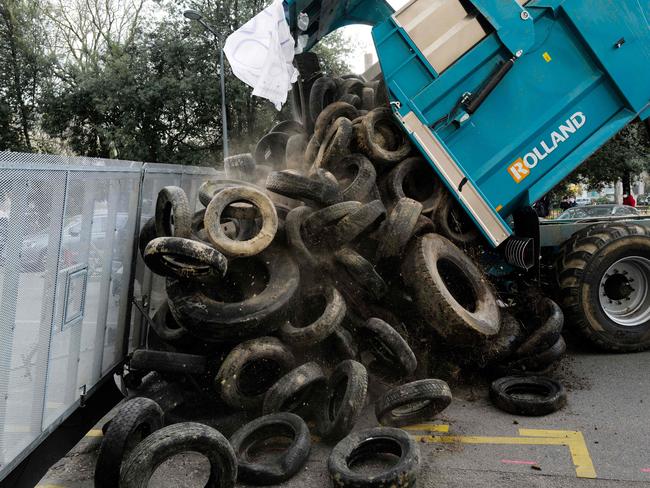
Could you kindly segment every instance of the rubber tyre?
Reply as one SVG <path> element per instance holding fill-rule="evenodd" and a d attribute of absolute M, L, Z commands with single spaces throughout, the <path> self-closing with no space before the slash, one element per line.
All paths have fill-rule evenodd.
<path fill-rule="evenodd" d="M 302 206 L 291 210 L 287 216 L 285 223 L 285 230 L 289 246 L 296 254 L 296 258 L 301 264 L 313 269 L 318 268 L 319 264 L 318 258 L 309 250 L 304 241 L 302 235 L 302 228 L 304 221 L 315 211 L 311 208 L 306 206 Z"/>
<path fill-rule="evenodd" d="M 188 199 L 183 189 L 175 186 L 168 186 L 161 189 L 157 197 L 155 215 L 155 224 L 157 236 L 178 237 L 191 238 L 191 220 L 192 216 Z"/>
<path fill-rule="evenodd" d="M 481 350 L 480 354 L 479 363 L 483 365 L 491 364 L 506 360 L 514 356 L 516 349 L 524 341 L 524 332 L 520 321 L 510 313 L 506 312 L 501 312 L 501 326 L 498 334 L 489 339 Z"/>
<path fill-rule="evenodd" d="M 306 161 L 305 154 L 307 146 L 310 138 L 305 134 L 297 134 L 290 137 L 287 143 L 286 152 L 286 163 L 287 169 L 305 172 L 309 169 L 309 165 Z"/>
<path fill-rule="evenodd" d="M 129 363 L 131 368 L 142 370 L 172 373 L 195 374 L 202 374 L 206 372 L 207 364 L 207 359 L 205 356 L 190 354 L 142 349 L 138 349 L 133 352 Z"/>
<path fill-rule="evenodd" d="M 225 297 L 214 294 L 214 285 L 209 288 L 198 283 L 174 280 L 167 280 L 167 291 L 169 299 L 170 309 L 175 319 L 193 335 L 209 342 L 223 342 L 240 341 L 269 333 L 277 329 L 287 316 L 300 281 L 299 269 L 286 250 L 272 247 L 255 257 L 231 262 L 230 269 L 224 280 L 239 282 L 240 275 L 244 276 L 249 283 L 262 280 L 263 276 L 254 274 L 246 267 L 248 260 L 255 260 L 257 264 L 264 266 L 269 277 L 264 290 L 256 291 L 248 298 L 225 301 Z"/>
<path fill-rule="evenodd" d="M 375 92 L 373 88 L 367 87 L 362 88 L 362 94 L 361 98 L 362 102 L 361 105 L 361 109 L 368 111 L 374 110 L 375 106 Z"/>
<path fill-rule="evenodd" d="M 343 218 L 349 214 L 361 208 L 362 203 L 354 201 L 342 202 L 335 204 L 314 212 L 307 217 L 303 223 L 303 234 L 309 242 L 313 243 L 322 242 L 326 238 L 325 230 L 329 227 L 334 225 Z"/>
<path fill-rule="evenodd" d="M 306 130 L 300 122 L 293 120 L 286 120 L 280 122 L 273 127 L 270 132 L 280 132 L 288 134 L 290 136 L 302 134 L 306 134 Z"/>
<path fill-rule="evenodd" d="M 532 416 L 542 416 L 550 414 L 559 410 L 566 405 L 567 397 L 565 389 L 559 382 L 543 376 L 509 376 L 495 380 L 490 386 L 490 397 L 493 404 L 498 408 L 504 411 L 515 415 Z M 541 397 L 535 398 L 518 397 L 512 392 L 520 392 L 537 394 Z"/>
<path fill-rule="evenodd" d="M 351 121 L 359 116 L 358 110 L 353 106 L 344 102 L 335 102 L 326 107 L 320 114 L 316 120 L 315 125 L 313 139 L 320 145 L 324 139 L 327 132 L 332 123 L 342 117 Z"/>
<path fill-rule="evenodd" d="M 380 232 L 380 239 L 376 255 L 378 260 L 401 257 L 408 243 L 415 233 L 419 218 L 423 208 L 421 203 L 409 198 L 401 198 L 394 207 L 390 213 Z"/>
<path fill-rule="evenodd" d="M 275 169 L 284 169 L 286 165 L 286 148 L 290 134 L 283 132 L 270 132 L 260 139 L 254 151 L 254 157 L 257 165 L 267 165 Z"/>
<path fill-rule="evenodd" d="M 410 157 L 400 163 L 386 176 L 385 183 L 386 191 L 389 199 L 393 204 L 401 199 L 406 197 L 412 199 L 421 203 L 423 207 L 423 213 L 427 214 L 437 207 L 441 199 L 447 193 L 439 177 L 427 162 L 422 157 Z"/>
<path fill-rule="evenodd" d="M 566 352 L 567 346 L 564 339 L 561 335 L 556 342 L 552 346 L 545 350 L 529 356 L 510 362 L 502 369 L 509 374 L 535 373 L 541 373 L 549 369 L 551 366 L 562 358 Z"/>
<path fill-rule="evenodd" d="M 376 318 L 371 318 L 362 325 L 358 330 L 362 350 L 370 351 L 375 359 L 367 366 L 371 373 L 392 379 L 401 379 L 409 376 L 414 373 L 417 368 L 417 360 L 411 348 L 401 335 L 391 326 L 383 320 Z"/>
<path fill-rule="evenodd" d="M 334 227 L 329 238 L 330 245 L 333 249 L 337 249 L 355 240 L 364 233 L 368 233 L 377 229 L 386 216 L 386 210 L 381 200 L 375 200 L 362 206 L 341 219 Z"/>
<path fill-rule="evenodd" d="M 284 412 L 263 416 L 243 426 L 234 433 L 230 440 L 233 449 L 238 459 L 238 481 L 255 485 L 277 485 L 290 479 L 298 473 L 307 462 L 311 448 L 311 440 L 308 427 L 300 417 L 291 413 Z M 248 459 L 247 452 L 254 445 L 279 437 L 286 437 L 292 439 L 291 444 L 270 462 L 254 462 Z"/>
<path fill-rule="evenodd" d="M 475 244 L 480 239 L 481 235 L 479 230 L 463 208 L 449 192 L 445 193 L 433 210 L 431 217 L 438 233 L 444 236 L 457 245 L 464 246 Z"/>
<path fill-rule="evenodd" d="M 255 159 L 254 159 L 252 154 L 247 153 L 240 154 L 231 156 L 224 158 L 224 168 L 227 178 L 239 180 L 248 180 L 252 179 L 255 173 L 256 165 Z"/>
<path fill-rule="evenodd" d="M 237 477 L 237 462 L 235 454 L 227 439 L 216 430 L 206 425 L 188 422 L 171 425 L 163 428 L 155 432 L 139 444 L 126 461 L 120 477 L 119 488 L 147 488 L 150 479 L 158 466 L 171 457 L 184 452 L 194 452 L 204 455 L 210 463 L 210 476 L 205 488 L 234 488 Z"/>
<path fill-rule="evenodd" d="M 298 326 L 294 325 L 295 321 L 289 320 L 284 323 L 280 329 L 280 335 L 283 341 L 288 344 L 297 347 L 306 347 L 313 346 L 321 342 L 332 333 L 340 325 L 344 318 L 347 310 L 345 302 L 342 296 L 335 288 L 330 286 L 302 297 L 301 306 L 306 306 L 306 302 L 311 302 L 321 299 L 324 307 L 317 318 L 312 322 L 303 326 Z"/>
<path fill-rule="evenodd" d="M 386 426 L 399 427 L 418 424 L 431 421 L 433 417 L 441 412 L 451 404 L 452 398 L 451 390 L 446 382 L 438 379 L 425 379 L 394 387 L 384 394 L 375 404 L 375 415 L 380 424 Z"/>
<path fill-rule="evenodd" d="M 224 255 L 207 244 L 190 239 L 171 237 L 162 237 L 151 240 L 146 248 L 143 256 L 145 263 L 153 272 L 162 276 L 173 277 L 183 279 L 195 279 L 204 280 L 216 277 L 223 277 L 227 270 L 228 261 Z"/>
<path fill-rule="evenodd" d="M 650 228 L 632 223 L 613 222 L 608 224 L 598 224 L 587 228 L 577 233 L 564 245 L 560 256 L 556 263 L 557 280 L 559 285 L 558 298 L 566 316 L 567 322 L 592 344 L 602 350 L 616 352 L 635 352 L 650 348 L 650 320 L 634 327 L 618 325 L 603 312 L 599 300 L 599 290 L 601 278 L 611 265 L 624 257 L 635 256 L 650 258 Z"/>
<path fill-rule="evenodd" d="M 462 345 L 483 341 L 488 337 L 498 334 L 500 326 L 500 314 L 494 291 L 475 263 L 466 254 L 444 237 L 434 234 L 429 234 L 417 239 L 409 247 L 402 267 L 402 275 L 406 283 L 414 292 L 417 309 L 424 319 L 443 337 L 450 343 Z M 456 296 L 463 295 L 467 289 L 473 292 L 466 304 L 459 302 Z M 439 269 L 443 263 L 444 275 Z M 451 273 L 455 275 L 452 282 Z"/>
<path fill-rule="evenodd" d="M 206 209 L 205 220 L 205 227 L 211 242 L 217 250 L 230 257 L 246 257 L 258 254 L 270 245 L 278 229 L 278 220 L 277 213 L 272 201 L 261 191 L 245 187 L 235 187 L 223 190 L 214 197 Z M 221 216 L 226 207 L 235 202 L 246 201 L 258 209 L 263 224 L 257 235 L 246 241 L 237 241 L 227 237 L 221 225 Z"/>
<path fill-rule="evenodd" d="M 152 218 L 148 219 L 142 227 L 139 234 L 138 246 L 140 254 L 143 258 L 144 252 L 146 247 L 149 242 L 157 237 L 155 219 L 153 216 Z"/>
<path fill-rule="evenodd" d="M 332 172 L 339 182 L 342 201 L 354 201 L 365 202 L 369 200 L 371 194 L 376 187 L 376 170 L 370 161 L 364 156 L 360 154 L 348 154 L 327 168 Z"/>
<path fill-rule="evenodd" d="M 324 343 L 324 350 L 327 355 L 333 350 L 337 352 L 337 357 L 346 360 L 356 360 L 358 357 L 358 346 L 352 334 L 343 326 L 339 326 L 334 331 L 326 340 Z"/>
<path fill-rule="evenodd" d="M 347 277 L 374 300 L 378 300 L 382 298 L 388 290 L 387 284 L 379 274 L 373 264 L 367 260 L 357 252 L 347 248 L 344 248 L 337 251 L 334 257 L 338 264 L 345 270 Z"/>
<path fill-rule="evenodd" d="M 95 486 L 99 488 L 114 488 L 118 485 L 120 478 L 120 471 L 122 463 L 134 448 L 136 443 L 159 429 L 163 427 L 163 412 L 158 404 L 151 399 L 139 397 L 128 400 L 120 407 L 106 429 L 100 447 L 96 463 L 94 475 Z"/>
<path fill-rule="evenodd" d="M 348 435 L 359 418 L 365 403 L 367 393 L 368 377 L 366 369 L 362 364 L 352 360 L 345 360 L 337 365 L 328 381 L 328 385 L 323 398 L 320 402 L 320 410 L 317 421 L 319 434 L 325 439 L 331 441 L 336 441 Z"/>
<path fill-rule="evenodd" d="M 320 366 L 314 362 L 308 362 L 294 369 L 281 378 L 266 392 L 263 404 L 263 414 L 282 412 L 290 412 L 304 418 L 312 417 L 316 399 L 327 386 L 327 380 Z"/>
<path fill-rule="evenodd" d="M 413 438 L 406 432 L 400 429 L 385 427 L 377 427 L 370 429 L 353 433 L 337 444 L 330 454 L 328 461 L 328 468 L 334 488 L 375 488 L 379 487 L 402 488 L 411 488 L 416 486 L 419 469 L 419 448 Z M 397 456 L 399 460 L 381 473 L 369 476 L 360 470 L 354 470 L 350 467 L 361 459 L 365 459 L 382 454 L 391 454 Z"/>
<path fill-rule="evenodd" d="M 311 178 L 291 171 L 272 172 L 268 178 L 266 184 L 266 189 L 274 193 L 290 198 L 301 201 L 306 200 L 322 205 L 330 205 L 340 200 L 340 193 L 338 184 L 326 178 L 316 176 Z"/>
<path fill-rule="evenodd" d="M 535 316 L 541 318 L 541 326 L 532 332 L 519 347 L 516 352 L 516 357 L 526 357 L 547 349 L 556 343 L 561 336 L 564 320 L 564 316 L 560 307 L 551 299 L 544 297 L 536 303 L 535 310 Z"/>
<path fill-rule="evenodd" d="M 268 389 L 295 366 L 295 358 L 289 349 L 276 338 L 270 337 L 263 337 L 244 342 L 235 347 L 226 357 L 215 378 L 215 388 L 219 391 L 224 402 L 233 408 L 247 410 L 259 409 L 263 404 L 264 398 Z M 271 372 L 270 379 L 257 385 L 255 389 L 244 388 L 241 382 L 244 377 L 248 373 L 247 368 L 252 367 L 256 362 L 263 366 Z M 259 374 L 263 372 L 261 365 L 255 372 Z M 271 368 L 270 364 L 274 365 L 275 369 Z"/>
<path fill-rule="evenodd" d="M 353 133 L 352 123 L 346 117 L 340 117 L 330 126 L 319 146 L 317 154 L 313 162 L 311 172 L 321 168 L 328 169 L 337 161 L 346 155 L 350 153 L 350 149 Z"/>
<path fill-rule="evenodd" d="M 348 103 L 358 109 L 361 109 L 362 102 L 361 98 L 358 95 L 350 93 L 349 94 L 345 94 L 340 97 L 339 100 L 343 102 Z"/>
<path fill-rule="evenodd" d="M 152 319 L 152 327 L 159 338 L 166 342 L 173 343 L 184 339 L 188 334 L 187 330 L 176 321 L 170 311 L 168 301 L 165 301 L 157 310 Z"/>
<path fill-rule="evenodd" d="M 336 101 L 338 89 L 334 80 L 325 76 L 316 80 L 313 85 L 309 97 L 309 109 L 311 118 L 314 123 L 325 108 Z"/>
<path fill-rule="evenodd" d="M 401 161 L 408 156 L 412 149 L 411 145 L 404 132 L 397 124 L 395 120 L 391 109 L 387 108 L 379 108 L 371 111 L 364 117 L 357 133 L 357 143 L 362 152 L 368 156 L 375 164 L 393 165 Z M 386 127 L 396 139 L 395 144 L 383 145 L 381 141 L 385 141 L 385 138 L 379 134 L 378 127 L 380 125 Z"/>

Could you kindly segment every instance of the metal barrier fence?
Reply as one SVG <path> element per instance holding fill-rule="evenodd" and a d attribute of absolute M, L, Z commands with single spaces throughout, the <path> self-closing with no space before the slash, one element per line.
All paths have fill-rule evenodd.
<path fill-rule="evenodd" d="M 183 186 L 194 203 L 199 184 L 206 179 L 219 176 L 213 169 L 109 160 L 0 152 L 0 480 L 83 402 L 103 380 L 109 378 L 125 356 L 124 338 L 130 318 L 131 292 L 161 300 L 164 283 L 150 274 L 134 254 L 134 241 L 143 222 L 153 215 L 157 193 L 165 185 Z M 131 344 L 139 344 L 139 326 L 131 334 Z M 132 287 L 131 276 L 136 278 Z"/>

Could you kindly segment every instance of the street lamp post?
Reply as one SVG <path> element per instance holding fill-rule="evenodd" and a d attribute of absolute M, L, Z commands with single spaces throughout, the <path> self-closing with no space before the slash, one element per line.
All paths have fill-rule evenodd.
<path fill-rule="evenodd" d="M 229 157 L 227 115 L 226 108 L 225 85 L 225 70 L 224 61 L 223 40 L 221 35 L 210 25 L 203 20 L 203 16 L 199 11 L 189 9 L 185 11 L 183 15 L 188 19 L 196 21 L 202 25 L 207 30 L 212 33 L 216 40 L 219 48 L 220 56 L 220 75 L 221 97 L 222 112 L 223 150 L 224 159 Z"/>

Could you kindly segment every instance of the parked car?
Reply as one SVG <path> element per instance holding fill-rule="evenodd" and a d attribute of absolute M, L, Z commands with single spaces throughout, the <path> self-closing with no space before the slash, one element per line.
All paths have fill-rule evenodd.
<path fill-rule="evenodd" d="M 64 221 L 61 246 L 66 253 L 76 254 L 81 253 L 86 245 L 92 246 L 89 252 L 89 262 L 93 259 L 93 248 L 100 250 L 104 248 L 107 232 L 107 211 L 102 211 L 94 213 L 91 231 L 90 243 L 81 243 L 82 215 L 77 215 L 69 218 Z M 45 268 L 50 237 L 47 229 L 38 233 L 27 236 L 22 243 L 21 254 L 21 266 L 24 271 L 41 271 Z M 123 230 L 128 219 L 128 213 L 116 213 L 116 232 Z"/>
<path fill-rule="evenodd" d="M 572 220 L 595 219 L 626 217 L 640 215 L 637 209 L 629 206 L 608 204 L 609 205 L 601 205 L 574 207 L 568 209 L 558 216 L 556 220 Z"/>
<path fill-rule="evenodd" d="M 591 198 L 585 198 L 587 197 L 583 198 L 576 198 L 576 202 L 577 206 L 585 206 L 590 205 L 593 203 Z"/>

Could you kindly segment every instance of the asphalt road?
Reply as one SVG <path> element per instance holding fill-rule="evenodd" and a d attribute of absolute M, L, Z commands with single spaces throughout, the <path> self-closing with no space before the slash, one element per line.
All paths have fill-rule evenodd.
<path fill-rule="evenodd" d="M 499 411 L 490 404 L 485 383 L 452 387 L 454 399 L 451 406 L 429 424 L 411 431 L 418 438 L 422 460 L 418 486 L 473 487 L 633 487 L 650 483 L 650 378 L 650 352 L 631 355 L 605 355 L 586 352 L 571 352 L 556 369 L 554 376 L 566 385 L 570 403 L 561 411 L 542 418 L 517 417 Z M 101 439 L 101 430 L 93 430 L 63 459 L 51 468 L 39 487 L 92 488 L 93 466 Z M 207 479 L 207 462 L 198 455 L 190 454 L 173 458 L 159 468 L 149 486 L 155 487 L 202 487 Z M 329 447 L 317 442 L 313 447 L 309 461 L 301 473 L 284 485 L 288 488 L 330 487 L 326 466 Z M 369 405 L 357 428 L 375 426 L 376 422 Z"/>

